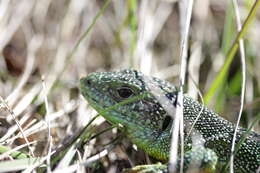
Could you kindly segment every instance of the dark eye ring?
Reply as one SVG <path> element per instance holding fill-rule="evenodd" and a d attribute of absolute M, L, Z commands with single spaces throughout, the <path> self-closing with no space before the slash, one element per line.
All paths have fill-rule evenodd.
<path fill-rule="evenodd" d="M 118 94 L 121 98 L 126 99 L 133 95 L 133 93 L 134 93 L 132 89 L 128 87 L 121 87 L 117 89 Z"/>

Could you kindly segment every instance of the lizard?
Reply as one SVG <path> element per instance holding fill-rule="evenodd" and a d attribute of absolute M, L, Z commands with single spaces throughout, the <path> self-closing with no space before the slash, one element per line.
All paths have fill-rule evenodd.
<path fill-rule="evenodd" d="M 136 70 L 129 69 L 113 72 L 96 72 L 80 79 L 80 91 L 83 96 L 94 109 L 110 123 L 119 127 L 130 140 L 133 143 L 139 148 L 143 150 L 149 155 L 159 160 L 166 161 L 169 159 L 170 145 L 173 119 L 171 117 L 166 105 L 162 104 L 159 98 L 166 98 L 173 110 L 176 106 L 178 89 L 169 82 L 153 77 L 147 76 Z M 216 113 L 192 98 L 184 94 L 183 101 L 183 111 L 184 133 L 185 142 L 184 165 L 191 162 L 191 156 L 204 159 L 201 164 L 201 169 L 206 170 L 203 172 L 220 172 L 221 168 L 228 162 L 230 158 L 232 139 L 235 128 L 234 124 L 223 118 Z M 235 173 L 254 173 L 259 171 L 260 163 L 260 134 L 250 131 L 234 156 L 234 169 Z M 140 166 L 132 169 L 141 172 L 160 172 L 168 172 L 166 164 L 148 166 Z M 236 143 L 242 138 L 246 131 L 245 128 L 239 127 L 237 132 Z M 194 142 L 193 135 L 198 135 L 196 143 L 200 143 L 204 146 L 200 147 L 194 146 Z M 160 93 L 154 93 L 153 88 L 159 88 Z M 186 166 L 184 171 L 186 171 L 188 166 Z M 207 164 L 205 160 L 209 160 Z M 203 164 L 207 166 L 203 168 Z M 204 155 L 202 158 L 200 154 Z"/>

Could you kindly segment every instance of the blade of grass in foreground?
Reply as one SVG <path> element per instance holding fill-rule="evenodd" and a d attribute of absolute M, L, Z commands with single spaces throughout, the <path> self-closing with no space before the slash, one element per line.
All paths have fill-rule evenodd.
<path fill-rule="evenodd" d="M 5 161 L 1 161 L 0 166 L 0 172 L 4 172 L 19 171 L 25 169 L 30 166 L 31 166 L 36 163 L 37 163 L 42 159 L 38 158 L 24 158 L 22 159 L 11 160 Z"/>
<path fill-rule="evenodd" d="M 234 11 L 231 1 L 228 5 L 226 12 L 225 18 L 224 29 L 222 38 L 221 49 L 222 54 L 225 55 L 227 54 L 229 49 L 232 45 L 232 39 L 233 41 L 236 33 L 234 32 L 235 28 L 234 21 Z M 219 84 L 218 87 L 217 91 L 213 92 L 218 94 L 214 100 L 214 110 L 217 112 L 222 112 L 224 108 L 223 105 L 225 105 L 226 97 L 227 97 L 226 92 L 218 92 L 220 91 L 224 91 L 226 86 L 227 81 L 226 76 L 221 80 L 223 84 Z"/>
<path fill-rule="evenodd" d="M 260 120 L 260 113 L 259 113 L 252 122 L 248 129 L 246 130 L 242 136 L 239 141 L 236 145 L 235 152 L 234 150 L 234 155 L 236 155 L 236 154 L 244 141 L 245 141 L 247 136 L 251 131 L 255 124 L 256 125 Z M 227 171 L 228 168 L 230 164 L 230 160 L 227 162 L 226 163 L 222 169 L 221 172 L 223 172 Z"/>
<path fill-rule="evenodd" d="M 137 5 L 137 1 L 135 0 L 128 0 L 127 3 L 128 1 L 129 19 L 131 34 L 130 51 L 131 58 L 130 56 L 130 63 L 132 67 L 135 67 L 134 57 L 132 56 L 134 56 L 134 52 L 136 47 L 137 37 L 137 19 L 136 15 Z"/>
<path fill-rule="evenodd" d="M 206 93 L 204 97 L 204 100 L 205 104 L 208 104 L 216 92 L 218 88 L 218 86 L 221 86 L 224 79 L 228 72 L 229 67 L 231 63 L 238 48 L 239 44 L 239 40 L 244 37 L 246 31 L 249 25 L 256 13 L 256 11 L 260 4 L 260 1 L 258 0 L 254 3 L 254 4 L 250 11 L 248 16 L 245 21 L 240 32 L 238 34 L 231 48 L 228 52 L 226 57 L 227 57 L 220 71 L 217 76 L 212 83 L 210 87 Z"/>

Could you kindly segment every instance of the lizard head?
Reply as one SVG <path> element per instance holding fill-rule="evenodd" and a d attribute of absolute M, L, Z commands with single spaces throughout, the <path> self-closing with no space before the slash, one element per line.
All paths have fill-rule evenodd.
<path fill-rule="evenodd" d="M 169 115 L 162 105 L 160 100 L 164 98 L 168 101 L 168 105 L 174 105 L 176 98 L 176 88 L 165 81 L 152 77 L 146 76 L 135 70 L 125 70 L 117 72 L 101 72 L 93 73 L 80 80 L 80 89 L 83 96 L 96 111 L 112 124 L 117 125 L 121 125 L 127 133 L 127 134 L 133 142 L 140 146 L 144 143 L 151 142 L 146 139 L 154 140 L 165 131 L 170 130 L 171 119 Z"/>

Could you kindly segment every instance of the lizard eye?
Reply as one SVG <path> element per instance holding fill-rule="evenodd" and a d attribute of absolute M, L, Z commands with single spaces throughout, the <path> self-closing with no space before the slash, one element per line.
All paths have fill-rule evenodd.
<path fill-rule="evenodd" d="M 121 98 L 126 99 L 133 95 L 133 90 L 127 87 L 121 87 L 117 89 L 118 94 Z"/>

